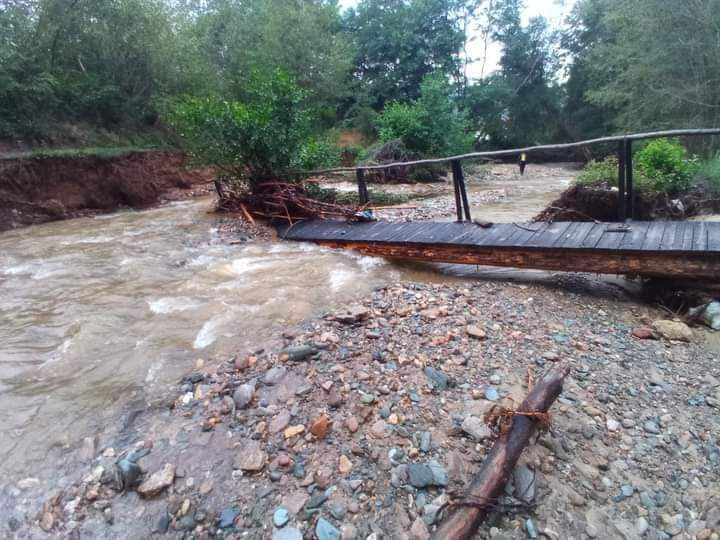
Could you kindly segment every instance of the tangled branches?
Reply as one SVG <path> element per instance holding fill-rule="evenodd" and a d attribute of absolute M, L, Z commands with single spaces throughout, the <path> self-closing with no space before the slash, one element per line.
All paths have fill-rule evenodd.
<path fill-rule="evenodd" d="M 225 183 L 223 192 L 219 193 L 220 197 L 219 208 L 228 211 L 240 211 L 244 206 L 251 215 L 265 219 L 286 221 L 291 224 L 297 220 L 337 218 L 353 219 L 359 208 L 318 200 L 307 195 L 304 184 L 298 183 L 268 182 L 253 186 L 252 190 L 244 186 L 231 190 L 229 185 Z"/>

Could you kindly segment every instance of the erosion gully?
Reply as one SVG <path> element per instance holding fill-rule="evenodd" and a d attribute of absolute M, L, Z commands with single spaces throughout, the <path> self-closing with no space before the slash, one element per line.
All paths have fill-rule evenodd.
<path fill-rule="evenodd" d="M 288 327 L 331 310 L 382 285 L 403 280 L 437 281 L 483 279 L 551 279 L 547 274 L 451 266 L 402 265 L 285 241 L 231 243 L 219 230 L 220 218 L 211 212 L 213 200 L 205 198 L 144 211 L 131 211 L 41 225 L 0 234 L 0 472 L 4 481 L 0 491 L 0 516 L 18 494 L 16 485 L 62 486 L 79 474 L 69 457 L 85 438 L 126 421 L 158 399 L 169 396 L 180 377 L 192 369 L 198 359 L 226 359 L 238 351 L 260 347 Z M 520 221 L 530 219 L 566 187 L 574 174 L 571 170 L 539 168 L 534 176 L 530 171 L 521 181 L 513 171 L 470 186 L 471 193 L 502 191 L 496 201 L 473 208 L 474 214 L 493 221 Z M 25 501 L 28 508 L 42 501 Z"/>

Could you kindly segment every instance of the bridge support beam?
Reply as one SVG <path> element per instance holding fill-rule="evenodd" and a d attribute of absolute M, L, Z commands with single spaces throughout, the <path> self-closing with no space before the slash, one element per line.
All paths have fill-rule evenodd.
<path fill-rule="evenodd" d="M 460 160 L 453 160 L 451 164 L 455 194 L 456 207 L 458 219 L 458 221 L 462 221 L 463 217 L 463 209 L 464 211 L 465 218 L 468 222 L 472 221 L 469 204 L 462 167 Z M 460 206 L 460 202 L 462 202 L 462 210 Z"/>

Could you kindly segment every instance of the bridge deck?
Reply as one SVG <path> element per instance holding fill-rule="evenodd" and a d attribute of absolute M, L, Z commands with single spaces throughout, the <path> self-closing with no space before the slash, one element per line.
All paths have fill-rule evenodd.
<path fill-rule="evenodd" d="M 471 223 L 414 222 L 394 223 L 381 221 L 366 223 L 349 223 L 337 221 L 311 221 L 295 224 L 281 232 L 286 240 L 309 241 L 333 247 L 345 247 L 372 255 L 436 261 L 603 273 L 635 273 L 647 275 L 697 277 L 720 280 L 720 222 L 654 222 L 604 223 L 566 222 L 547 223 L 497 224 L 487 229 Z"/>

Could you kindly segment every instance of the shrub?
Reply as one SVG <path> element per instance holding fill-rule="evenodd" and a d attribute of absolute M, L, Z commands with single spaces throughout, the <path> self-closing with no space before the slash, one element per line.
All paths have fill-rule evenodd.
<path fill-rule="evenodd" d="M 699 162 L 697 165 L 695 176 L 695 181 L 700 184 L 702 184 L 715 191 L 720 191 L 720 152 L 719 152 L 709 159 Z"/>
<path fill-rule="evenodd" d="M 472 148 L 473 140 L 470 123 L 466 115 L 456 107 L 452 98 L 452 90 L 445 76 L 441 74 L 431 74 L 422 79 L 420 99 L 410 103 L 393 102 L 387 105 L 378 119 L 378 128 L 380 140 L 384 142 L 399 138 L 409 150 L 423 156 L 431 155 L 437 157 L 466 152 Z"/>
<path fill-rule="evenodd" d="M 198 164 L 218 166 L 224 178 L 249 182 L 253 186 L 281 175 L 291 169 L 297 159 L 308 132 L 308 114 L 303 104 L 305 95 L 290 77 L 281 71 L 274 71 L 268 76 L 256 76 L 249 88 L 246 102 L 229 102 L 213 97 L 183 99 L 171 105 L 169 115 L 171 124 L 177 131 Z"/>
<path fill-rule="evenodd" d="M 300 148 L 297 156 L 293 164 L 294 168 L 301 170 L 309 170 L 334 167 L 340 165 L 342 150 L 336 146 L 333 142 L 326 138 L 320 138 L 318 139 L 312 139 L 304 143 Z"/>
<path fill-rule="evenodd" d="M 689 188 L 696 166 L 694 161 L 688 159 L 686 150 L 678 141 L 669 139 L 658 139 L 651 142 L 636 155 L 635 162 L 640 176 L 638 177 L 639 183 L 645 184 L 653 190 L 675 193 Z"/>
<path fill-rule="evenodd" d="M 587 163 L 583 169 L 579 174 L 576 181 L 580 184 L 591 186 L 598 186 L 605 185 L 610 186 L 617 185 L 618 167 L 618 162 L 617 158 L 612 156 L 602 160 L 593 160 Z"/>

